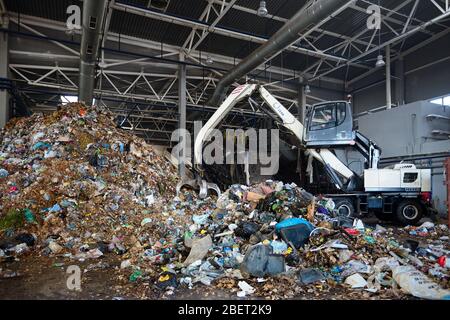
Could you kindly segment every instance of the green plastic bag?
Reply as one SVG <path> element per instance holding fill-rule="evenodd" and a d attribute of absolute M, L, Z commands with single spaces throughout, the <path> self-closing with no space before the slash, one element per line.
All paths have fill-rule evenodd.
<path fill-rule="evenodd" d="M 24 210 L 24 214 L 25 220 L 29 223 L 37 222 L 36 221 L 35 217 L 34 215 L 30 209 L 26 209 Z"/>
<path fill-rule="evenodd" d="M 136 282 L 142 275 L 143 274 L 141 270 L 136 270 L 130 275 L 129 280 L 132 282 Z"/>

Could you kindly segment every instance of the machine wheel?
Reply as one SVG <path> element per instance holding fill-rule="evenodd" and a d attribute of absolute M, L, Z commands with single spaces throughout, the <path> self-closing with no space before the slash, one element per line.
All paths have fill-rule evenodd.
<path fill-rule="evenodd" d="M 347 217 L 350 218 L 355 216 L 355 211 L 353 203 L 348 199 L 342 198 L 344 199 L 338 199 L 334 200 L 335 204 L 335 209 L 338 213 L 339 216 Z"/>
<path fill-rule="evenodd" d="M 423 215 L 423 210 L 421 206 L 417 201 L 411 200 L 403 200 L 398 204 L 396 212 L 396 217 L 399 222 L 404 225 L 415 225 L 422 219 Z"/>

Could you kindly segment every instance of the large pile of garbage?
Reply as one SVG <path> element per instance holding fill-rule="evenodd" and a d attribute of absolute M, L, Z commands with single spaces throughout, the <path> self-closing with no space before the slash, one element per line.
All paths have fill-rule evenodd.
<path fill-rule="evenodd" d="M 74 261 L 95 261 L 110 257 L 119 261 L 116 268 L 126 282 L 135 286 L 137 296 L 171 296 L 182 290 L 224 290 L 234 296 L 272 299 L 326 297 L 332 292 L 351 298 L 402 298 L 408 296 L 433 299 L 449 299 L 449 232 L 447 226 L 426 222 L 420 226 L 400 229 L 378 225 L 365 225 L 361 220 L 338 216 L 331 199 L 316 197 L 295 185 L 270 180 L 254 186 L 233 185 L 218 198 L 199 199 L 194 192 L 183 190 L 180 195 L 175 195 L 176 169 L 142 140 L 115 128 L 111 115 L 104 111 L 73 104 L 47 117 L 37 115 L 10 123 L 2 134 L 0 173 L 0 261 L 11 260 L 27 252 Z"/>
<path fill-rule="evenodd" d="M 33 234 L 39 245 L 43 246 L 42 254 L 73 254 L 78 257 L 99 257 L 105 250 L 104 246 L 114 246 L 115 251 L 125 250 L 121 242 L 131 241 L 143 217 L 153 215 L 153 206 L 173 197 L 177 180 L 176 171 L 171 163 L 159 155 L 141 139 L 115 127 L 112 115 L 106 111 L 87 107 L 80 104 L 71 104 L 48 116 L 36 115 L 11 121 L 2 132 L 2 141 L 0 149 L 0 237 L 7 243 L 0 246 L 0 254 L 4 256 L 11 252 L 25 250 L 23 246 L 14 246 L 15 242 L 20 242 L 21 234 Z M 32 237 L 28 236 L 28 243 L 33 243 Z"/>

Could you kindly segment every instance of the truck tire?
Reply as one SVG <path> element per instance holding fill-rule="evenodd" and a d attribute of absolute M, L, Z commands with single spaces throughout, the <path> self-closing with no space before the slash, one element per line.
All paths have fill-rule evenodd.
<path fill-rule="evenodd" d="M 422 207 L 418 201 L 412 200 L 402 200 L 398 205 L 396 211 L 396 217 L 399 222 L 404 225 L 415 225 L 422 219 L 423 215 L 423 211 Z"/>
<path fill-rule="evenodd" d="M 351 200 L 344 198 L 339 198 L 334 200 L 335 204 L 335 209 L 338 213 L 338 215 L 350 218 L 355 216 L 355 211 L 354 206 Z"/>

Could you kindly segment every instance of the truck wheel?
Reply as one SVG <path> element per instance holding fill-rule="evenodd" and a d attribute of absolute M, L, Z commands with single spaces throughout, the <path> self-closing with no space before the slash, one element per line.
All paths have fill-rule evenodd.
<path fill-rule="evenodd" d="M 421 205 L 417 201 L 411 200 L 404 200 L 399 203 L 396 211 L 396 215 L 397 219 L 401 224 L 406 225 L 416 225 L 422 218 L 423 214 Z"/>
<path fill-rule="evenodd" d="M 335 209 L 338 213 L 339 216 L 347 217 L 350 218 L 355 216 L 355 211 L 353 203 L 350 200 L 346 199 L 336 199 L 335 201 L 334 199 L 335 205 Z"/>

